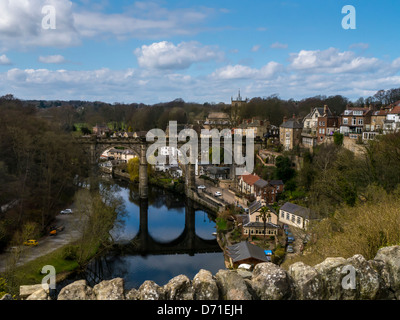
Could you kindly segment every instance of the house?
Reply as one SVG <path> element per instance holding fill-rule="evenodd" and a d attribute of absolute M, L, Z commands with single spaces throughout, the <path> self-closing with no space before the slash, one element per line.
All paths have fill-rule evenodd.
<path fill-rule="evenodd" d="M 134 133 L 132 132 L 125 132 L 123 135 L 124 138 L 134 138 Z"/>
<path fill-rule="evenodd" d="M 95 135 L 99 136 L 105 135 L 110 132 L 110 129 L 105 125 L 99 125 L 97 123 L 95 127 L 93 127 L 93 134 L 97 134 Z"/>
<path fill-rule="evenodd" d="M 383 132 L 384 134 L 393 133 L 400 131 L 400 106 L 396 106 L 390 110 L 387 114 L 386 116 L 386 120 L 384 121 Z"/>
<path fill-rule="evenodd" d="M 128 161 L 130 160 L 139 157 L 131 150 L 123 150 L 123 151 L 121 155 L 121 160 L 125 162 L 126 163 L 130 162 Z"/>
<path fill-rule="evenodd" d="M 303 229 L 306 229 L 310 221 L 316 219 L 315 215 L 310 209 L 294 204 L 287 202 L 280 208 L 279 213 L 279 222 Z"/>
<path fill-rule="evenodd" d="M 371 121 L 370 130 L 373 132 L 379 132 L 383 130 L 385 122 L 386 119 L 387 121 L 387 116 L 388 114 L 391 110 L 388 108 L 384 108 L 382 109 L 377 111 L 373 111 L 371 115 Z"/>
<path fill-rule="evenodd" d="M 252 244 L 247 241 L 244 241 L 227 247 L 227 254 L 230 260 L 230 264 L 233 268 L 237 268 L 241 264 L 256 265 L 260 263 L 269 262 L 270 258 L 265 254 L 264 249 Z"/>
<path fill-rule="evenodd" d="M 122 155 L 124 150 L 113 148 L 108 151 L 108 157 L 113 159 L 116 160 L 120 160 L 122 159 Z"/>
<path fill-rule="evenodd" d="M 271 126 L 268 126 L 265 135 L 264 133 L 264 138 L 268 139 L 277 140 L 279 141 L 280 136 L 279 133 L 279 127 L 278 127 L 274 125 L 269 125 Z"/>
<path fill-rule="evenodd" d="M 264 236 L 264 226 L 265 228 L 265 236 L 270 236 L 274 237 L 278 235 L 279 226 L 278 225 L 278 216 L 276 212 L 273 208 L 262 201 L 254 201 L 249 207 L 248 220 L 243 225 L 243 235 L 248 237 L 259 236 Z M 262 212 L 263 208 L 267 208 L 265 226 L 264 225 L 263 215 Z"/>
<path fill-rule="evenodd" d="M 249 119 L 243 120 L 243 121 L 239 126 L 239 127 L 235 132 L 236 134 L 247 135 L 248 135 L 249 130 L 253 130 L 255 138 L 259 137 L 260 138 L 264 137 L 265 134 L 267 134 L 270 123 L 268 120 L 261 120 L 257 118 L 251 118 L 253 119 Z"/>
<path fill-rule="evenodd" d="M 204 129 L 206 129 L 210 130 L 215 128 L 220 130 L 223 129 L 228 128 L 232 125 L 231 124 L 230 118 L 228 114 L 221 112 L 211 112 L 206 119 L 203 124 Z"/>
<path fill-rule="evenodd" d="M 363 131 L 370 131 L 371 127 L 371 118 L 372 112 L 371 108 L 348 108 L 341 114 L 340 125 L 340 133 L 351 139 L 358 139 L 361 135 Z"/>
<path fill-rule="evenodd" d="M 212 179 L 217 179 L 224 180 L 229 179 L 230 175 L 230 170 L 232 170 L 228 167 L 221 167 L 211 166 L 207 166 L 205 169 L 205 175 Z"/>
<path fill-rule="evenodd" d="M 302 141 L 303 147 L 314 148 L 317 144 L 317 138 L 319 118 L 326 116 L 327 117 L 332 115 L 331 111 L 327 105 L 323 107 L 312 108 L 310 113 L 303 119 Z"/>
<path fill-rule="evenodd" d="M 293 118 L 289 120 L 288 121 L 286 117 L 284 117 L 283 122 L 280 126 L 280 142 L 283 146 L 285 151 L 291 150 L 296 146 L 300 145 L 303 126 L 303 125 L 296 120 L 294 115 Z"/>
<path fill-rule="evenodd" d="M 168 170 L 168 171 L 171 176 L 171 177 L 176 178 L 181 178 L 183 176 L 183 172 L 181 168 L 178 166 L 171 166 Z"/>
<path fill-rule="evenodd" d="M 138 131 L 134 133 L 133 133 L 132 137 L 135 138 L 146 138 L 147 132 L 148 131 Z"/>
<path fill-rule="evenodd" d="M 270 179 L 269 184 L 274 187 L 278 194 L 279 194 L 283 193 L 284 189 L 284 184 L 282 180 L 271 180 Z"/>
<path fill-rule="evenodd" d="M 248 174 L 250 175 L 244 175 L 240 176 L 238 185 L 239 187 L 240 192 L 244 193 L 245 194 L 254 194 L 255 190 L 254 187 L 254 183 L 259 180 L 261 179 L 258 175 L 252 174 Z"/>
<path fill-rule="evenodd" d="M 262 179 L 260 179 L 254 183 L 254 194 L 257 200 L 262 200 L 269 204 L 272 204 L 276 202 L 277 191 L 276 190 L 270 183 Z"/>
<path fill-rule="evenodd" d="M 336 116 L 329 112 L 325 112 L 322 116 L 318 117 L 317 130 L 316 135 L 317 133 L 317 144 L 326 143 L 332 143 L 333 141 L 333 136 L 335 132 L 339 131 L 340 125 L 340 117 Z"/>

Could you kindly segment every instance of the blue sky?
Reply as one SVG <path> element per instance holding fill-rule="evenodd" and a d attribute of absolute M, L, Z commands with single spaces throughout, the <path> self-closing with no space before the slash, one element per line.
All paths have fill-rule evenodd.
<path fill-rule="evenodd" d="M 376 1 L 372 0 L 318 0 L 206 1 L 50 0 L 0 0 L 0 94 L 11 93 L 22 99 L 78 99 L 94 101 L 159 103 L 179 98 L 195 102 L 229 102 L 240 88 L 243 96 L 250 98 L 276 94 L 285 99 L 300 99 L 311 96 L 341 94 L 353 100 L 372 95 L 378 90 L 400 87 L 400 57 L 397 20 L 400 9 L 400 3 L 395 0 Z M 353 5 L 356 11 L 356 29 L 345 30 L 342 26 L 342 8 L 346 5 Z M 41 9 L 48 4 L 55 8 L 56 29 L 43 29 L 42 20 L 48 16 Z"/>

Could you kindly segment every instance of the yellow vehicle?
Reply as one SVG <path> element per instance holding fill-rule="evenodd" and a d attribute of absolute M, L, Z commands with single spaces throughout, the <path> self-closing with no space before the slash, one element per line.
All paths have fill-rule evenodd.
<path fill-rule="evenodd" d="M 36 240 L 27 240 L 29 241 L 25 241 L 24 244 L 24 245 L 29 246 L 36 246 L 38 245 L 38 241 Z"/>

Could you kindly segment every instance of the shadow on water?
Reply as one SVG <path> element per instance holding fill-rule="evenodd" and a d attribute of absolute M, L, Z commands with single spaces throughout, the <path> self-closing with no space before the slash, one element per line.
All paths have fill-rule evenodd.
<path fill-rule="evenodd" d="M 170 193 L 165 190 L 154 187 L 150 188 L 148 201 L 139 199 L 137 187 L 128 183 L 115 181 L 119 186 L 118 194 L 124 200 L 127 213 L 122 230 L 118 230 L 116 237 L 118 241 L 114 249 L 106 254 L 93 260 L 83 272 L 75 274 L 58 285 L 58 290 L 73 281 L 85 279 L 91 287 L 102 281 L 120 277 L 124 278 L 126 289 L 137 288 L 146 280 L 151 280 L 160 285 L 166 284 L 169 280 L 178 275 L 183 274 L 192 279 L 202 268 L 210 271 L 214 274 L 220 269 L 225 269 L 223 255 L 214 235 L 215 229 L 215 216 L 183 195 Z"/>

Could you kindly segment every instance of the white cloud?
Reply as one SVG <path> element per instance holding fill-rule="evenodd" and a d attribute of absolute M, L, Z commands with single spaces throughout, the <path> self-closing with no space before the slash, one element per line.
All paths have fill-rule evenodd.
<path fill-rule="evenodd" d="M 33 46 L 47 46 L 66 47 L 79 44 L 80 42 L 79 36 L 73 24 L 72 2 L 65 0 L 24 0 L 12 1 L 0 0 L 0 45 L 4 51 L 11 48 L 27 48 Z M 42 21 L 45 17 L 41 9 L 44 5 L 50 5 L 54 7 L 56 11 L 56 30 L 42 28 Z"/>
<path fill-rule="evenodd" d="M 12 63 L 10 59 L 5 55 L 4 54 L 0 56 L 0 65 L 11 65 Z"/>
<path fill-rule="evenodd" d="M 213 60 L 219 60 L 223 58 L 223 53 L 216 50 L 218 49 L 208 46 L 202 46 L 196 42 L 183 42 L 177 45 L 166 41 L 154 43 L 148 46 L 144 45 L 140 48 L 136 49 L 134 52 L 138 60 L 139 66 L 143 68 L 158 69 L 172 69 L 176 70 L 189 68 L 193 63 L 202 62 Z"/>
<path fill-rule="evenodd" d="M 192 35 L 198 33 L 206 28 L 205 22 L 216 10 L 204 7 L 166 9 L 153 2 L 135 2 L 132 6 L 125 8 L 124 13 L 106 13 L 102 12 L 107 5 L 103 3 L 97 6 L 90 1 L 82 1 L 78 3 L 68 0 L 0 0 L 0 50 L 19 49 L 28 49 L 32 47 L 68 47 L 80 45 L 85 38 L 102 38 L 113 37 L 121 40 L 132 39 L 150 39 L 180 35 Z M 42 21 L 46 16 L 41 9 L 46 5 L 54 6 L 56 14 L 56 30 L 42 28 Z"/>
<path fill-rule="evenodd" d="M 275 49 L 286 49 L 288 48 L 288 44 L 278 43 L 280 42 L 276 42 L 272 44 L 271 44 L 270 48 Z"/>
<path fill-rule="evenodd" d="M 259 49 L 261 48 L 261 45 L 254 45 L 251 50 L 252 52 L 256 52 L 260 50 Z"/>
<path fill-rule="evenodd" d="M 253 68 L 247 66 L 241 65 L 230 65 L 220 68 L 213 72 L 211 76 L 215 79 L 221 79 L 225 80 L 236 79 L 266 79 L 274 77 L 278 73 L 284 70 L 282 65 L 273 61 L 259 69 Z"/>
<path fill-rule="evenodd" d="M 50 64 L 62 64 L 68 61 L 61 55 L 51 55 L 49 56 L 40 56 L 38 60 L 43 63 Z"/>
<path fill-rule="evenodd" d="M 298 53 L 294 53 L 290 54 L 290 58 L 291 62 L 290 67 L 291 69 L 304 72 L 317 73 L 358 73 L 374 71 L 382 67 L 382 62 L 376 58 L 369 58 L 357 56 L 354 52 L 349 51 L 341 52 L 336 48 L 331 48 L 322 51 L 318 50 L 312 51 L 302 50 Z"/>
<path fill-rule="evenodd" d="M 266 96 L 277 93 L 283 98 L 299 99 L 320 94 L 331 95 L 341 94 L 354 100 L 361 96 L 368 96 L 383 88 L 388 89 L 400 86 L 400 57 L 389 62 L 374 58 L 361 57 L 351 52 L 345 53 L 335 49 L 320 51 L 301 51 L 291 55 L 288 63 L 284 65 L 272 61 L 259 68 L 238 64 L 234 65 L 226 65 L 206 74 L 195 75 L 173 69 L 172 66 L 182 68 L 193 62 L 170 60 L 170 51 L 167 52 L 168 60 L 157 59 L 150 65 L 159 69 L 145 68 L 118 70 L 103 69 L 82 71 L 38 69 L 19 69 L 15 68 L 0 74 L 0 85 L 5 92 L 9 92 L 22 99 L 73 99 L 132 102 L 156 103 L 160 101 L 170 101 L 176 98 L 182 98 L 187 101 L 208 102 L 229 102 L 230 97 L 236 93 L 237 88 L 242 88 L 242 96 L 251 97 Z M 171 45 L 172 53 L 178 51 L 179 45 Z M 192 56 L 191 61 L 198 61 L 198 57 Z M 376 60 L 375 67 L 369 65 Z M 204 48 L 198 44 L 197 48 Z"/>
<path fill-rule="evenodd" d="M 177 35 L 191 35 L 197 33 L 204 27 L 200 27 L 214 11 L 213 9 L 202 7 L 195 8 L 169 9 L 164 8 L 153 2 L 135 2 L 133 6 L 129 7 L 122 13 L 105 13 L 93 11 L 82 11 L 74 13 L 75 26 L 82 36 L 87 37 L 111 36 L 123 39 L 136 38 L 136 39 L 169 37 Z"/>

